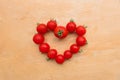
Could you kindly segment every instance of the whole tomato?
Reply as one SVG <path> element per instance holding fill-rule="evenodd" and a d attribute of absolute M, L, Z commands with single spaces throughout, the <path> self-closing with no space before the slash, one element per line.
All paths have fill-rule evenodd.
<path fill-rule="evenodd" d="M 57 26 L 57 24 L 55 20 L 50 20 L 49 22 L 48 20 L 47 26 L 49 29 L 53 31 Z"/>
<path fill-rule="evenodd" d="M 64 58 L 66 59 L 70 59 L 72 56 L 72 54 L 70 50 L 66 50 L 64 53 Z"/>
<path fill-rule="evenodd" d="M 41 34 L 45 34 L 47 31 L 47 26 L 44 24 L 38 24 L 37 28 L 37 32 Z"/>
<path fill-rule="evenodd" d="M 85 34 L 86 32 L 86 30 L 84 26 L 81 25 L 76 28 L 76 33 L 81 36 Z"/>
<path fill-rule="evenodd" d="M 49 59 L 54 59 L 55 58 L 57 54 L 57 50 L 56 49 L 53 49 L 49 50 L 49 51 L 47 55 Z"/>
<path fill-rule="evenodd" d="M 82 46 L 86 44 L 86 38 L 83 36 L 78 36 L 76 40 L 76 43 L 80 46 Z"/>
<path fill-rule="evenodd" d="M 40 52 L 45 53 L 47 53 L 50 49 L 50 47 L 48 43 L 42 43 L 39 47 Z"/>
<path fill-rule="evenodd" d="M 60 55 L 57 55 L 55 59 L 58 64 L 62 64 L 64 61 L 64 56 L 62 54 L 58 54 Z"/>
<path fill-rule="evenodd" d="M 80 47 L 76 44 L 72 44 L 70 47 L 70 51 L 73 53 L 77 53 L 79 51 Z"/>
<path fill-rule="evenodd" d="M 73 32 L 76 30 L 76 25 L 74 21 L 69 21 L 71 22 L 67 23 L 66 28 L 68 31 L 72 33 Z"/>
<path fill-rule="evenodd" d="M 68 34 L 68 32 L 65 27 L 61 26 L 57 26 L 59 27 L 56 27 L 54 31 L 54 35 L 59 38 L 65 38 Z"/>
<path fill-rule="evenodd" d="M 39 44 L 43 43 L 44 42 L 44 38 L 43 35 L 39 34 L 35 34 L 33 38 L 34 43 Z"/>

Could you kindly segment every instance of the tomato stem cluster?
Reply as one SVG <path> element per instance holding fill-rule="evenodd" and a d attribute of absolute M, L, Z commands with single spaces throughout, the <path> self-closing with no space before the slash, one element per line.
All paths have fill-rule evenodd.
<path fill-rule="evenodd" d="M 62 36 L 63 31 L 61 30 L 59 30 L 58 35 L 58 36 Z"/>

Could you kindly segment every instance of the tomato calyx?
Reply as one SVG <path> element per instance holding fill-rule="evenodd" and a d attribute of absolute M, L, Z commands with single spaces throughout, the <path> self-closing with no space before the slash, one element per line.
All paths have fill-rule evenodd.
<path fill-rule="evenodd" d="M 38 25 L 41 23 L 36 23 L 38 27 Z"/>
<path fill-rule="evenodd" d="M 45 60 L 49 61 L 53 59 L 48 58 Z"/>
<path fill-rule="evenodd" d="M 49 18 L 51 19 L 49 20 L 56 21 L 56 19 L 54 18 Z"/>
<path fill-rule="evenodd" d="M 79 53 L 83 52 L 82 48 L 79 52 L 78 50 Z"/>
<path fill-rule="evenodd" d="M 70 19 L 70 22 L 74 22 L 74 20 L 72 19 Z"/>
<path fill-rule="evenodd" d="M 87 40 L 86 42 L 86 46 L 88 44 Z"/>
<path fill-rule="evenodd" d="M 84 25 L 83 24 L 84 28 L 88 28 L 88 26 Z"/>
<path fill-rule="evenodd" d="M 86 28 L 89 26 L 84 26 Z"/>
<path fill-rule="evenodd" d="M 63 33 L 63 31 L 61 30 L 58 31 L 58 36 L 60 36 L 61 37 Z"/>

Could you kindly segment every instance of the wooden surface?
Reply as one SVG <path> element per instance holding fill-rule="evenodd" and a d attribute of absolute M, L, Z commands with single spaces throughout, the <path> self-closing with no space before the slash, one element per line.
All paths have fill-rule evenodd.
<path fill-rule="evenodd" d="M 0 80 L 120 80 L 120 0 L 9 0 L 0 0 Z M 83 52 L 73 56 L 73 58 L 61 65 L 56 64 L 54 61 L 46 61 L 46 56 L 41 54 L 38 49 L 38 46 L 33 43 L 32 40 L 33 35 L 36 33 L 35 28 L 36 28 L 36 24 L 37 22 L 41 22 L 46 23 L 50 18 L 54 18 L 58 21 L 58 25 L 63 25 L 65 26 L 68 21 L 69 21 L 72 17 L 77 24 L 77 25 L 82 24 L 84 24 L 88 26 L 86 35 L 88 41 L 88 45 L 82 48 Z M 65 49 L 68 49 L 69 45 L 75 42 L 75 35 L 69 35 L 66 39 L 59 41 L 54 37 L 52 33 L 45 35 L 46 39 L 46 43 L 47 42 L 50 44 L 52 48 L 54 48 L 58 49 L 58 52 L 62 54 Z"/>

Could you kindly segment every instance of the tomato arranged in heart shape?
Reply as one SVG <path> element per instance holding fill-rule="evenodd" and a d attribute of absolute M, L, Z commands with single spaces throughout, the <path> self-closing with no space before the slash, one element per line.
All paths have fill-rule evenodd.
<path fill-rule="evenodd" d="M 38 44 L 39 46 L 39 51 L 44 54 L 47 54 L 47 56 L 49 59 L 53 59 L 54 60 L 59 64 L 65 63 L 64 62 L 64 61 L 69 59 L 72 58 L 73 54 L 75 54 L 79 52 L 80 48 L 80 47 L 84 46 L 87 42 L 86 38 L 84 36 L 86 32 L 86 28 L 83 26 L 82 25 L 76 26 L 76 23 L 73 21 L 68 22 L 66 26 L 67 27 L 61 26 L 57 26 L 57 22 L 55 20 L 51 20 L 46 24 L 42 24 L 44 23 L 38 24 L 36 29 L 38 33 L 33 36 L 33 39 L 34 43 Z M 65 50 L 64 53 L 65 54 L 58 54 L 57 50 L 55 49 L 51 49 L 49 44 L 46 42 L 45 41 L 44 34 L 48 32 L 49 30 L 53 31 L 55 36 L 60 39 L 62 39 L 66 38 L 69 33 L 77 33 L 75 34 L 79 36 L 76 39 L 76 43 L 72 44 L 69 48 L 69 50 Z"/>

